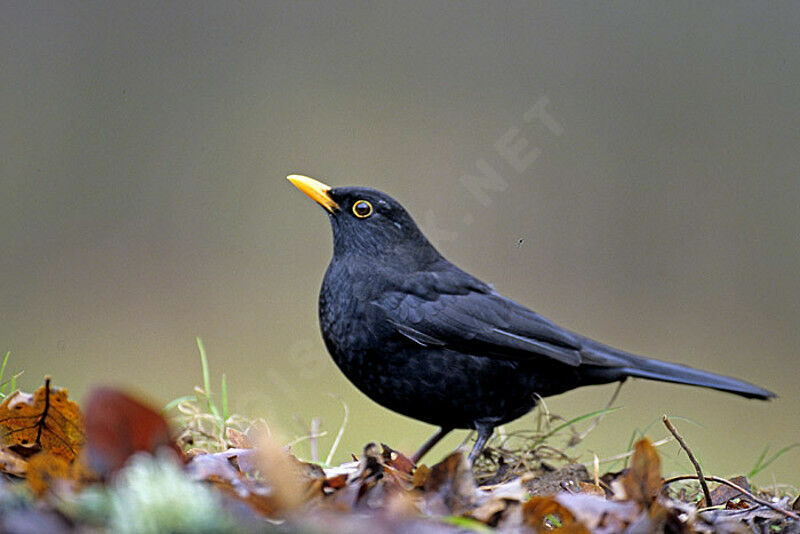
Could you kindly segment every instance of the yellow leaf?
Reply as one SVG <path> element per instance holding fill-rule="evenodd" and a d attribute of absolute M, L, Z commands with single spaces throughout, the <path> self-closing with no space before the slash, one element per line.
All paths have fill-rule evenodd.
<path fill-rule="evenodd" d="M 70 462 L 75 458 L 85 440 L 83 416 L 77 404 L 68 399 L 67 389 L 51 388 L 50 378 L 46 377 L 44 386 L 40 387 L 33 395 L 17 391 L 8 396 L 0 405 L 0 438 L 4 447 L 8 447 L 29 456 L 40 451 L 47 451 Z"/>

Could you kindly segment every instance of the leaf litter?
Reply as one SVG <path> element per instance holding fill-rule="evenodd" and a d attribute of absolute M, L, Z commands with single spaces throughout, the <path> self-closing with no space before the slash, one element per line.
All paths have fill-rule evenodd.
<path fill-rule="evenodd" d="M 800 498 L 754 490 L 745 476 L 723 479 L 701 473 L 663 479 L 659 451 L 647 437 L 636 441 L 627 469 L 599 474 L 599 460 L 587 467 L 546 442 L 550 432 L 499 436 L 472 467 L 460 450 L 431 465 L 415 465 L 407 456 L 385 444 L 368 443 L 349 463 L 327 467 L 301 460 L 261 422 L 228 415 L 227 409 L 212 411 L 201 395 L 177 403 L 180 425 L 174 428 L 160 413 L 138 397 L 109 387 L 93 390 L 83 410 L 68 398 L 66 390 L 55 388 L 48 379 L 34 394 L 11 393 L 0 406 L 0 468 L 6 476 L 0 482 L 0 532 L 320 532 L 376 533 L 521 532 L 586 533 L 639 532 L 800 532 Z M 702 479 L 714 489 L 704 498 L 695 480 Z"/>

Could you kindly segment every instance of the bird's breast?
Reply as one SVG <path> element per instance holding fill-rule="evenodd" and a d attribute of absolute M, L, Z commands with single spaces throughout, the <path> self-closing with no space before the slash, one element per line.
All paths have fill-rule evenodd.
<path fill-rule="evenodd" d="M 319 297 L 319 318 L 322 335 L 330 353 L 339 364 L 342 359 L 355 357 L 372 347 L 379 346 L 385 341 L 382 337 L 384 329 L 380 318 L 376 314 L 376 309 L 369 303 L 373 302 L 375 290 L 381 286 L 374 277 L 363 276 L 338 263 L 332 263 L 325 275 Z"/>

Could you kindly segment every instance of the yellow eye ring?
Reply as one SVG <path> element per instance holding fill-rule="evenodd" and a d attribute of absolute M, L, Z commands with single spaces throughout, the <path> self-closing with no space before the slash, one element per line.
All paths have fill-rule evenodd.
<path fill-rule="evenodd" d="M 373 212 L 373 208 L 370 202 L 363 200 L 359 200 L 353 204 L 352 210 L 355 216 L 359 218 L 366 218 L 370 216 Z"/>

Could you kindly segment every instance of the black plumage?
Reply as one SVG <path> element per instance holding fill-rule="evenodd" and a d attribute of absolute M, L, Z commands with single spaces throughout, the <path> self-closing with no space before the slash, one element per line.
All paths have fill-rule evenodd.
<path fill-rule="evenodd" d="M 291 175 L 291 182 L 327 209 L 333 232 L 333 257 L 326 272 L 319 297 L 319 317 L 323 338 L 332 358 L 351 382 L 374 401 L 398 413 L 439 426 L 440 430 L 415 453 L 415 462 L 453 428 L 477 429 L 478 439 L 469 458 L 475 459 L 496 426 L 520 417 L 535 406 L 538 396 L 545 397 L 587 385 L 615 382 L 635 377 L 707 387 L 759 400 L 774 397 L 774 393 L 746 382 L 676 364 L 637 356 L 605 345 L 565 329 L 495 291 L 492 287 L 451 264 L 431 245 L 402 206 L 388 195 L 373 189 L 357 187 L 332 188 L 307 177 Z"/>

